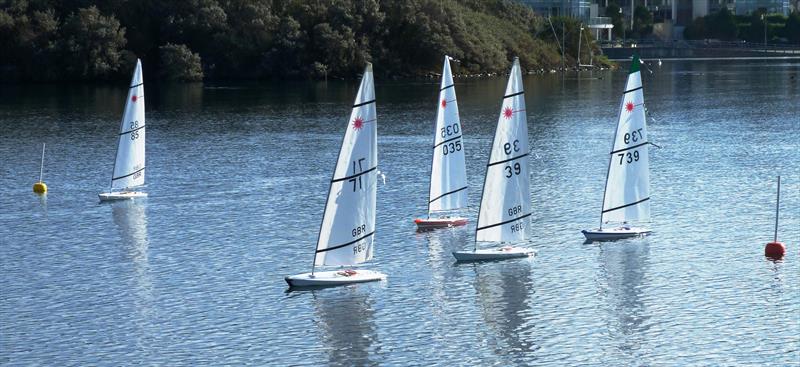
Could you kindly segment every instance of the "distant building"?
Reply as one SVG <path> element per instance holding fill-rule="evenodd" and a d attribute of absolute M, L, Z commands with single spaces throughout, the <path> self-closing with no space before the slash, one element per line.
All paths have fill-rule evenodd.
<path fill-rule="evenodd" d="M 735 0 L 734 4 L 735 14 L 738 15 L 747 15 L 761 8 L 765 8 L 769 14 L 770 13 L 781 14 L 785 16 L 788 16 L 790 12 L 790 0 Z"/>
<path fill-rule="evenodd" d="M 593 30 L 597 39 L 605 38 L 606 34 L 610 41 L 612 25 L 605 8 L 611 3 L 615 3 L 620 6 L 626 30 L 632 28 L 634 6 L 646 6 L 653 14 L 655 36 L 665 40 L 682 38 L 683 29 L 695 19 L 714 13 L 722 9 L 726 8 L 737 15 L 747 15 L 761 8 L 767 9 L 767 13 L 789 15 L 797 6 L 797 0 L 518 0 L 529 6 L 537 13 L 544 16 L 567 16 L 580 19 Z"/>

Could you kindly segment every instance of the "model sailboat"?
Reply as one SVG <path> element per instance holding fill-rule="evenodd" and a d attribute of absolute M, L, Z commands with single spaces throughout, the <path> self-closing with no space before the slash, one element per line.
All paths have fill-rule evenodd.
<path fill-rule="evenodd" d="M 145 120 L 144 91 L 141 62 L 137 59 L 136 67 L 132 79 L 121 124 L 114 167 L 112 171 L 111 188 L 110 192 L 99 194 L 100 201 L 107 201 L 129 199 L 148 196 L 143 192 L 138 192 L 130 189 L 144 184 L 145 180 Z"/>
<path fill-rule="evenodd" d="M 638 56 L 634 56 L 621 100 L 617 127 L 610 155 L 599 228 L 582 231 L 587 240 L 610 240 L 643 235 L 651 232 L 647 228 L 631 226 L 630 222 L 645 222 L 650 220 L 650 212 L 648 138 L 639 60 Z M 613 224 L 603 228 L 603 224 Z"/>
<path fill-rule="evenodd" d="M 284 278 L 290 287 L 315 286 L 328 286 L 381 280 L 387 278 L 384 274 L 370 270 L 340 270 L 316 272 L 316 266 L 352 266 L 372 259 L 376 214 L 377 166 L 377 124 L 373 80 L 372 64 L 368 64 L 364 73 L 347 126 L 332 179 L 320 230 L 311 273 L 288 276 Z"/>
<path fill-rule="evenodd" d="M 530 256 L 534 253 L 533 249 L 506 245 L 491 249 L 478 249 L 478 242 L 493 242 L 508 243 L 524 241 L 529 237 L 529 218 L 531 214 L 530 191 L 530 181 L 528 163 L 528 137 L 524 95 L 519 60 L 515 58 L 508 81 L 486 171 L 485 179 L 477 223 L 475 247 L 472 251 L 458 251 L 452 253 L 458 261 L 492 260 Z"/>
<path fill-rule="evenodd" d="M 414 220 L 419 229 L 427 229 L 449 227 L 464 225 L 468 222 L 465 217 L 445 215 L 446 211 L 462 209 L 467 206 L 467 186 L 465 160 L 462 132 L 452 73 L 450 67 L 450 58 L 445 56 L 438 103 L 438 108 L 435 128 L 429 194 L 428 217 L 424 219 L 420 218 Z"/>

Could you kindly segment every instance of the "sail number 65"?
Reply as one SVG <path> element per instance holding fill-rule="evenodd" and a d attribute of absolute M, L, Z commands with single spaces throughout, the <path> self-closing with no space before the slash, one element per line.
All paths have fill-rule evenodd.
<path fill-rule="evenodd" d="M 138 121 L 133 121 L 131 122 L 130 123 L 130 138 L 132 141 L 138 139 L 139 136 L 138 131 L 139 124 Z"/>

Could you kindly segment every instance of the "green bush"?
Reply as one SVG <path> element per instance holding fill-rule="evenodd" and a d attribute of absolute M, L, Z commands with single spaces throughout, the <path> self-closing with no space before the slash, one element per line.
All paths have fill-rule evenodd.
<path fill-rule="evenodd" d="M 159 47 L 161 63 L 161 67 L 159 71 L 159 77 L 164 80 L 173 81 L 201 81 L 203 78 L 203 71 L 199 54 L 192 52 L 190 48 L 185 45 L 177 45 L 168 43 L 169 44 Z"/>

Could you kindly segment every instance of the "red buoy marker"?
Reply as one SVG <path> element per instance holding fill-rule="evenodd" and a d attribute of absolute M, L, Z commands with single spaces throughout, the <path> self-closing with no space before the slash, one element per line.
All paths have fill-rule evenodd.
<path fill-rule="evenodd" d="M 773 241 L 766 244 L 765 251 L 765 256 L 772 259 L 777 260 L 782 259 L 785 254 L 786 250 L 785 246 L 782 242 L 778 242 L 777 238 L 778 224 L 779 215 L 780 197 L 780 176 L 778 176 L 778 185 L 776 207 L 776 213 L 775 224 L 774 237 Z"/>

